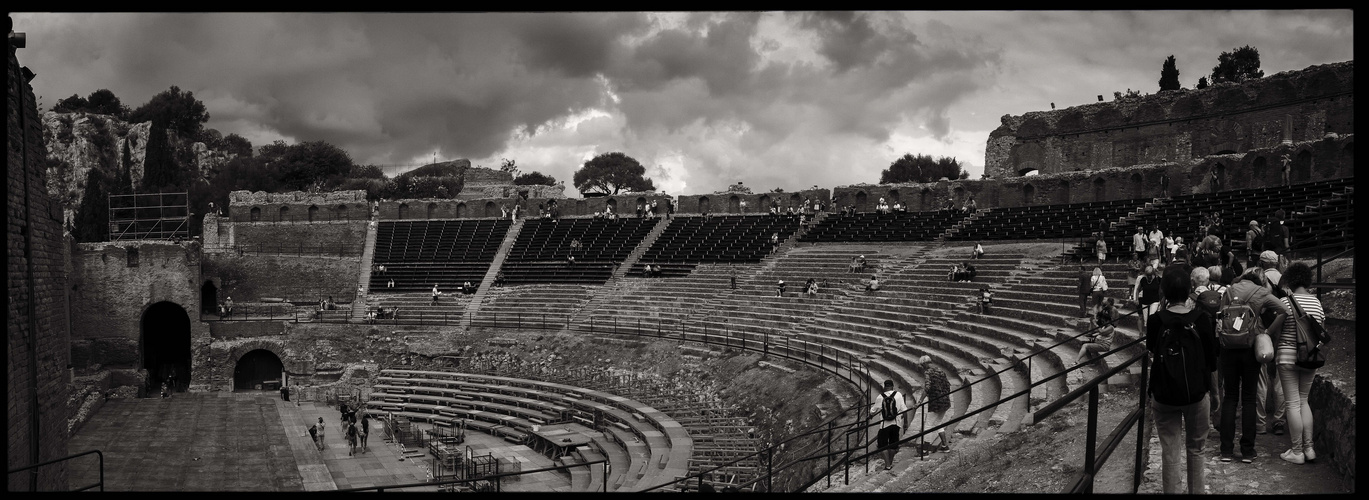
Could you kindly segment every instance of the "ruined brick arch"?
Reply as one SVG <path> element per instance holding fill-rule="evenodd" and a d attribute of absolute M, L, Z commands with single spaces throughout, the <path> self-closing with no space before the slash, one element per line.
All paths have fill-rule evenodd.
<path fill-rule="evenodd" d="M 891 205 L 895 202 L 900 202 L 900 192 L 896 189 L 890 189 L 887 195 L 888 201 Z"/>
<path fill-rule="evenodd" d="M 1293 183 L 1309 182 L 1312 178 L 1312 173 L 1314 165 L 1314 156 L 1310 149 L 1303 148 L 1294 158 L 1291 168 L 1290 178 Z"/>
<path fill-rule="evenodd" d="M 427 206 L 427 219 L 433 219 L 436 212 L 437 207 L 437 203 L 430 202 Z"/>
<path fill-rule="evenodd" d="M 1268 159 L 1264 156 L 1257 156 L 1252 163 L 1251 177 L 1256 178 L 1265 178 L 1269 173 Z"/>
<path fill-rule="evenodd" d="M 401 203 L 398 208 L 397 213 L 397 219 L 401 220 L 405 218 L 407 214 L 408 210 L 408 203 Z"/>
<path fill-rule="evenodd" d="M 181 304 L 173 300 L 162 298 L 155 298 L 146 302 L 139 314 L 139 368 L 147 369 L 149 386 L 156 387 L 169 377 L 174 376 L 175 386 L 179 389 L 187 388 L 193 374 L 193 363 L 191 341 L 192 331 L 189 311 Z"/>
<path fill-rule="evenodd" d="M 289 213 L 289 206 L 281 206 L 279 210 L 279 220 L 283 221 L 288 219 Z"/>
<path fill-rule="evenodd" d="M 236 389 L 239 364 L 243 357 L 255 351 L 264 351 L 273 355 L 280 361 L 282 370 L 288 374 L 300 372 L 298 361 L 286 357 L 281 354 L 285 352 L 284 341 L 275 339 L 253 339 L 231 348 L 222 359 L 221 370 L 228 374 L 226 387 L 222 387 L 222 389 L 231 391 Z M 281 383 L 290 383 L 287 379 Z"/>
<path fill-rule="evenodd" d="M 465 203 L 458 203 L 456 207 L 456 218 L 463 218 L 466 216 L 466 212 L 467 208 Z"/>
<path fill-rule="evenodd" d="M 1107 200 L 1106 180 L 1102 177 L 1096 177 L 1093 182 L 1093 193 L 1094 201 L 1103 201 Z"/>
<path fill-rule="evenodd" d="M 801 198 L 799 193 L 793 193 L 790 197 L 790 202 L 791 206 L 799 207 L 803 202 Z"/>
<path fill-rule="evenodd" d="M 249 220 L 254 222 L 260 220 L 261 215 L 261 211 L 260 207 L 254 206 L 249 210 Z"/>
<path fill-rule="evenodd" d="M 737 195 L 733 195 L 729 198 L 728 213 L 740 213 L 740 200 Z"/>
<path fill-rule="evenodd" d="M 1023 205 L 1030 205 L 1034 204 L 1036 191 L 1033 185 L 1029 183 L 1023 185 L 1022 191 Z"/>
<path fill-rule="evenodd" d="M 311 222 L 315 221 L 319 208 L 317 205 L 312 205 L 307 209 L 308 221 Z"/>
<path fill-rule="evenodd" d="M 1133 199 L 1138 199 L 1143 198 L 1143 193 L 1144 181 L 1142 175 L 1139 173 L 1134 173 L 1129 177 L 1130 191 L 1130 197 Z"/>
<path fill-rule="evenodd" d="M 863 190 L 856 193 L 855 198 L 855 204 L 858 209 L 866 207 L 867 198 L 868 198 L 867 194 Z"/>
<path fill-rule="evenodd" d="M 770 196 L 766 195 L 761 195 L 758 200 L 757 204 L 757 208 L 758 212 L 766 213 L 770 210 L 771 200 Z"/>
<path fill-rule="evenodd" d="M 965 189 L 961 186 L 957 185 L 954 190 L 954 200 L 957 206 L 963 205 L 965 200 Z"/>
<path fill-rule="evenodd" d="M 707 196 L 703 196 L 698 199 L 698 205 L 700 213 L 707 213 L 711 211 L 711 204 L 710 200 Z"/>
<path fill-rule="evenodd" d="M 643 206 L 645 211 L 646 208 L 647 210 L 647 205 L 648 205 L 647 201 L 645 197 L 638 197 L 636 200 L 636 205 L 639 206 Z"/>
<path fill-rule="evenodd" d="M 1052 198 L 1052 204 L 1066 204 L 1071 202 L 1071 183 L 1067 180 L 1061 180 L 1057 189 Z"/>
<path fill-rule="evenodd" d="M 494 202 L 490 201 L 485 203 L 483 215 L 485 217 L 498 217 L 500 214 Z"/>
<path fill-rule="evenodd" d="M 615 213 L 618 213 L 617 203 L 616 199 L 609 197 L 605 204 L 606 208 L 612 208 Z"/>

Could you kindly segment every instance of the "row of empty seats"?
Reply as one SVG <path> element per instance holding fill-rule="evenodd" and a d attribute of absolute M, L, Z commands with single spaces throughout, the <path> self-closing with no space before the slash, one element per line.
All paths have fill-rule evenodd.
<path fill-rule="evenodd" d="M 1144 206 L 1151 199 L 1136 199 L 1099 202 L 996 208 L 978 212 L 958 228 L 952 229 L 946 241 L 980 241 L 1073 238 L 1083 237 L 1102 230 L 1106 225 Z"/>
<path fill-rule="evenodd" d="M 853 215 L 829 215 L 799 240 L 805 242 L 929 241 L 934 240 L 948 229 L 963 220 L 968 214 L 960 211 L 922 211 L 924 212 L 864 213 L 857 213 Z"/>

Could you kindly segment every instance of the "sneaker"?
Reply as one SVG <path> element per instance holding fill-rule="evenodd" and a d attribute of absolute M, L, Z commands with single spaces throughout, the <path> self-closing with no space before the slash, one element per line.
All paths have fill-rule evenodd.
<path fill-rule="evenodd" d="M 1268 434 L 1268 432 L 1265 426 L 1258 426 L 1257 429 L 1257 435 L 1264 435 Z"/>
<path fill-rule="evenodd" d="M 1306 447 L 1303 451 L 1304 457 L 1307 462 L 1311 462 L 1315 460 L 1316 456 L 1313 447 Z"/>
<path fill-rule="evenodd" d="M 1233 458 L 1234 458 L 1234 454 L 1230 452 L 1224 452 L 1220 454 L 1220 458 L 1221 462 L 1226 463 L 1232 462 Z"/>
<path fill-rule="evenodd" d="M 1241 462 L 1249 464 L 1249 463 L 1253 463 L 1253 459 L 1257 457 L 1257 453 L 1253 451 L 1251 452 L 1242 454 Z"/>
<path fill-rule="evenodd" d="M 949 446 L 943 445 L 938 448 L 939 453 L 940 452 L 949 452 L 950 450 Z"/>
<path fill-rule="evenodd" d="M 1305 455 L 1301 452 L 1296 452 L 1292 449 L 1290 449 L 1281 454 L 1281 458 L 1286 461 L 1296 464 L 1305 464 Z"/>
<path fill-rule="evenodd" d="M 1274 423 L 1272 433 L 1275 435 L 1283 435 L 1285 430 L 1285 424 L 1280 421 Z"/>

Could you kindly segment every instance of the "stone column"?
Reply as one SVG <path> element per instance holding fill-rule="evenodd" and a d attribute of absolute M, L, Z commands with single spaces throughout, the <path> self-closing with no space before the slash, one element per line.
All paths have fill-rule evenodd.
<path fill-rule="evenodd" d="M 1282 144 L 1287 145 L 1291 145 L 1293 142 L 1292 138 L 1293 136 L 1293 114 L 1286 114 L 1285 116 L 1282 139 Z"/>

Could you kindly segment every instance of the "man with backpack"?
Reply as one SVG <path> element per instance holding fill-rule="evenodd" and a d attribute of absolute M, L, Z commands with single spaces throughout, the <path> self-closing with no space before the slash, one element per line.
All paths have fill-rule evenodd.
<path fill-rule="evenodd" d="M 1255 456 L 1254 442 L 1257 431 L 1257 415 L 1260 363 L 1255 356 L 1255 336 L 1265 334 L 1259 324 L 1261 313 L 1267 310 L 1285 314 L 1286 310 L 1281 302 L 1272 296 L 1263 284 L 1263 276 L 1257 268 L 1251 268 L 1223 293 L 1218 320 L 1218 336 L 1222 351 L 1220 355 L 1223 391 L 1220 433 L 1222 462 L 1229 462 L 1233 459 L 1236 424 L 1236 407 L 1241 407 L 1241 435 L 1240 439 L 1242 462 L 1250 464 Z"/>
<path fill-rule="evenodd" d="M 893 459 L 898 450 L 898 443 L 901 428 L 906 428 L 908 419 L 907 410 L 903 395 L 894 389 L 894 381 L 887 379 L 883 383 L 884 392 L 875 398 L 875 403 L 870 409 L 870 415 L 879 414 L 881 418 L 881 426 L 877 435 L 877 447 L 883 452 L 885 465 L 884 470 L 892 470 Z"/>
<path fill-rule="evenodd" d="M 1190 273 L 1193 290 L 1188 297 L 1194 307 L 1207 313 L 1213 323 L 1214 331 L 1217 317 L 1221 308 L 1221 295 L 1227 288 L 1211 282 L 1211 269 L 1196 267 Z M 1210 419 L 1215 429 L 1219 425 L 1221 413 L 1222 387 L 1220 352 L 1219 348 L 1218 371 L 1213 374 L 1211 382 L 1212 389 L 1209 398 L 1210 407 L 1209 411 Z"/>
<path fill-rule="evenodd" d="M 1253 267 L 1256 263 L 1259 255 L 1264 249 L 1264 231 L 1260 226 L 1258 221 L 1252 220 L 1249 223 L 1249 228 L 1246 232 L 1245 245 L 1247 256 L 1247 267 Z"/>
<path fill-rule="evenodd" d="M 1165 269 L 1161 279 L 1161 290 L 1168 306 L 1153 315 L 1145 333 L 1148 350 L 1155 360 L 1148 385 L 1156 430 L 1161 446 L 1163 491 L 1167 494 L 1181 493 L 1180 460 L 1186 450 L 1187 492 L 1191 494 L 1205 494 L 1204 461 L 1204 447 L 1209 428 L 1209 405 L 1207 397 L 1210 389 L 1210 375 L 1217 367 L 1217 341 L 1207 314 L 1186 304 L 1191 288 L 1189 273 L 1179 265 Z"/>
<path fill-rule="evenodd" d="M 1276 211 L 1264 228 L 1264 238 L 1263 251 L 1273 251 L 1279 257 L 1284 256 L 1287 252 L 1290 242 L 1290 229 L 1284 225 L 1284 218 L 1285 212 L 1281 209 Z M 1281 259 L 1278 268 L 1282 270 L 1286 268 L 1287 264 L 1286 259 Z"/>

